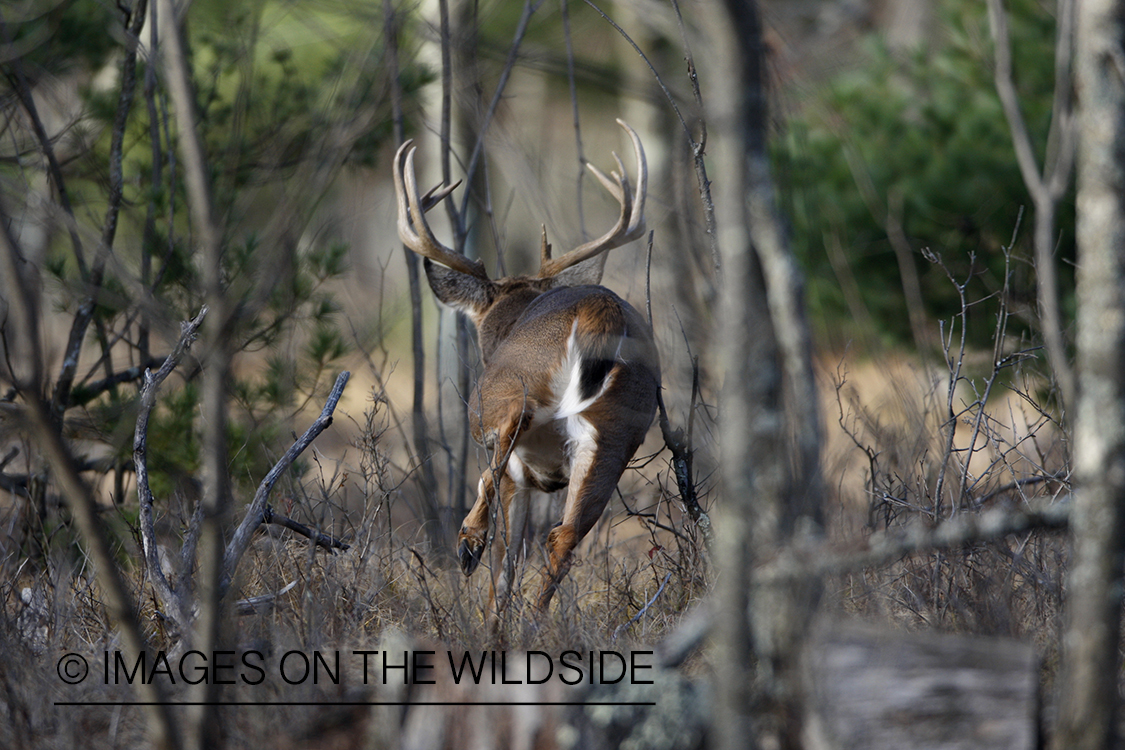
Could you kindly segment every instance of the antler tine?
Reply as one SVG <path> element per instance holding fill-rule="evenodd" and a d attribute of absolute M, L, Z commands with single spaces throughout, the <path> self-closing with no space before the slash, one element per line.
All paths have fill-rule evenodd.
<path fill-rule="evenodd" d="M 425 196 L 420 196 L 417 185 L 414 164 L 416 148 L 412 147 L 413 140 L 407 140 L 397 150 L 394 160 L 394 181 L 398 213 L 398 230 L 401 241 L 412 251 L 461 273 L 488 280 L 484 266 L 478 261 L 470 259 L 439 242 L 434 235 L 425 218 L 425 213 L 447 196 L 459 185 L 461 181 L 449 186 L 439 185 L 427 192 Z"/>
<path fill-rule="evenodd" d="M 541 265 L 538 276 L 542 278 L 550 278 L 568 268 L 640 237 L 645 230 L 644 205 L 647 188 L 647 165 L 642 144 L 636 132 L 622 120 L 618 119 L 618 123 L 630 137 L 633 144 L 637 166 L 637 185 L 635 193 L 631 192 L 630 180 L 622 162 L 615 152 L 613 155 L 619 170 L 608 176 L 588 162 L 587 167 L 608 191 L 620 203 L 621 209 L 617 222 L 608 232 L 598 239 L 585 243 L 554 260 L 545 260 Z"/>
<path fill-rule="evenodd" d="M 642 145 L 638 134 L 622 120 L 618 117 L 617 122 L 629 135 L 634 147 L 634 151 L 637 164 L 637 186 L 633 204 L 632 217 L 626 232 L 626 242 L 636 239 L 643 235 L 645 230 L 644 207 L 647 190 L 647 163 Z"/>
<path fill-rule="evenodd" d="M 459 186 L 463 181 L 458 180 L 451 185 L 438 185 L 428 191 L 420 200 L 422 211 L 427 212 L 443 200 Z"/>

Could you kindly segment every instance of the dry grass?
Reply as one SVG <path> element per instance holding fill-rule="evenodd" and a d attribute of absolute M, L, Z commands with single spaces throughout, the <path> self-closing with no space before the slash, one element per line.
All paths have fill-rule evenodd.
<path fill-rule="evenodd" d="M 1044 396 L 1048 391 L 1032 360 L 1015 355 L 1007 366 L 994 366 L 987 355 L 970 364 L 968 355 L 953 353 L 954 368 L 893 358 L 838 367 L 832 372 L 828 414 L 838 419 L 829 439 L 828 476 L 837 480 L 829 533 L 842 539 L 917 523 L 932 525 L 954 516 L 996 508 L 1020 508 L 1032 503 L 1057 502 L 1069 493 L 1066 436 Z M 1042 655 L 1044 684 L 1053 682 L 1058 655 L 1067 554 L 1067 537 L 1056 533 L 1034 532 L 951 550 L 908 555 L 890 564 L 841 574 L 828 583 L 828 606 L 869 619 L 894 622 L 905 628 L 1010 636 L 1034 643 Z M 952 372 L 961 376 L 950 389 Z"/>
<path fill-rule="evenodd" d="M 264 598 L 253 613 L 228 613 L 220 647 L 242 654 L 259 651 L 267 661 L 292 651 L 342 655 L 344 666 L 338 684 L 236 684 L 223 694 L 227 700 L 340 702 L 347 700 L 400 700 L 401 685 L 364 684 L 352 653 L 387 649 L 388 640 L 401 639 L 405 650 L 539 650 L 547 652 L 646 649 L 655 644 L 708 589 L 709 574 L 701 542 L 675 500 L 665 458 L 641 459 L 622 481 L 620 496 L 579 549 L 579 560 L 558 592 L 549 614 L 534 623 L 530 604 L 539 584 L 541 550 L 533 550 L 523 568 L 522 596 L 515 598 L 497 635 L 488 629 L 489 572 L 485 565 L 467 580 L 445 550 L 430 550 L 414 519 L 416 484 L 394 456 L 399 451 L 385 401 L 378 392 L 355 425 L 353 444 L 335 456 L 313 453 L 305 480 L 277 492 L 275 507 L 298 520 L 346 539 L 351 546 L 347 552 L 331 554 L 288 532 L 264 526 L 241 565 L 235 587 L 239 599 Z M 17 546 L 4 550 L 0 652 L 0 747 L 143 747 L 142 717 L 136 707 L 59 707 L 53 703 L 134 700 L 129 684 L 104 684 L 105 654 L 120 648 L 78 544 L 56 545 L 46 559 L 30 560 Z M 350 727 L 341 737 L 381 736 L 365 730 L 374 714 L 351 715 L 339 704 L 335 708 L 254 706 L 224 709 L 222 722 L 233 746 L 254 747 L 281 737 L 282 746 L 306 746 L 306 739 L 332 736 L 325 723 Z M 153 650 L 178 656 L 183 647 L 166 628 L 145 582 L 135 539 L 117 518 L 122 564 Z M 91 677 L 79 686 L 63 685 L 55 671 L 59 658 L 69 653 L 82 655 L 91 666 Z M 162 541 L 175 559 L 186 514 L 168 513 Z M 554 518 L 542 512 L 537 543 L 541 545 Z M 19 505 L 7 507 L 4 523 L 16 526 Z M 182 699 L 186 686 L 177 678 L 171 696 Z"/>
<path fill-rule="evenodd" d="M 238 572 L 238 598 L 265 597 L 253 613 L 228 615 L 222 647 L 275 659 L 291 651 L 344 655 L 339 683 L 232 685 L 224 694 L 228 700 L 323 702 L 334 706 L 241 706 L 222 709 L 222 725 L 232 747 L 393 746 L 399 714 L 387 706 L 357 712 L 342 704 L 350 700 L 402 701 L 406 686 L 364 680 L 351 653 L 368 650 L 538 650 L 546 652 L 650 649 L 711 589 L 711 571 L 698 530 L 684 512 L 656 429 L 621 483 L 619 496 L 579 549 L 579 560 L 561 586 L 549 614 L 534 623 L 530 611 L 542 566 L 541 548 L 533 548 L 522 571 L 522 594 L 513 601 L 498 634 L 488 629 L 489 572 L 486 566 L 464 579 L 448 550 L 434 550 L 418 527 L 419 484 L 409 469 L 402 435 L 383 392 L 375 387 L 363 404 L 351 391 L 351 419 L 338 416 L 337 433 L 352 434 L 348 444 L 324 441 L 307 455 L 304 479 L 276 489 L 274 506 L 303 523 L 333 533 L 352 545 L 346 553 L 329 553 L 288 532 L 261 531 Z M 1045 384 L 1016 342 L 1003 341 L 1000 367 L 993 356 L 948 349 L 936 365 L 897 355 L 833 360 L 823 379 L 827 532 L 833 539 L 853 539 L 879 530 L 1056 498 L 1067 491 L 1066 443 L 1050 407 Z M 106 685 L 95 667 L 119 647 L 80 547 L 64 524 L 48 531 L 47 555 L 36 558 L 14 533 L 26 509 L 16 502 L 0 511 L 8 546 L 1 550 L 0 680 L 0 747 L 143 747 L 142 718 L 135 707 L 58 707 L 54 702 L 131 700 L 128 684 Z M 827 582 L 824 608 L 919 628 L 1008 635 L 1032 641 L 1041 649 L 1046 684 L 1054 678 L 1067 547 L 1059 535 L 1033 533 L 950 551 L 911 555 L 890 564 L 836 575 Z M 177 648 L 147 590 L 130 527 L 113 511 L 105 516 L 117 530 L 122 563 L 153 649 Z M 94 678 L 75 688 L 61 683 L 55 671 L 60 655 L 83 654 L 95 668 Z M 186 501 L 174 498 L 167 506 L 162 541 L 175 553 L 188 516 Z M 536 541 L 540 547 L 559 510 L 542 497 Z M 709 411 L 698 410 L 697 443 L 710 435 Z M 699 444 L 699 466 L 714 463 L 708 446 Z M 697 661 L 687 671 L 707 669 Z"/>

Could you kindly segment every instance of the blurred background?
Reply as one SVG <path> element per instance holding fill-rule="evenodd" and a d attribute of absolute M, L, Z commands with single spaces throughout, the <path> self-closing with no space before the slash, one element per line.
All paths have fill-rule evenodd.
<path fill-rule="evenodd" d="M 721 386 L 715 372 L 719 247 L 730 169 L 722 99 L 733 64 L 718 4 L 706 2 L 519 0 L 193 0 L 181 21 L 232 315 L 228 447 L 236 515 L 281 453 L 318 413 L 338 371 L 354 372 L 331 428 L 279 483 L 272 505 L 303 523 L 349 540 L 361 553 L 329 562 L 272 536 L 241 581 L 246 595 L 280 591 L 300 568 L 302 585 L 285 595 L 317 637 L 377 637 L 386 623 L 403 623 L 438 638 L 472 640 L 487 591 L 448 575 L 443 560 L 487 458 L 466 435 L 465 401 L 479 363 L 470 328 L 438 304 L 398 239 L 390 159 L 402 139 L 415 139 L 421 187 L 465 180 L 430 220 L 441 240 L 484 262 L 493 278 L 535 271 L 542 225 L 557 254 L 601 233 L 616 219 L 616 205 L 583 165 L 614 169 L 613 150 L 634 175 L 632 151 L 615 118 L 638 129 L 649 160 L 647 219 L 652 237 L 611 252 L 602 283 L 653 315 L 671 424 L 688 431 L 695 452 L 694 483 L 710 509 Z M 972 0 L 763 0 L 772 168 L 779 213 L 802 271 L 822 398 L 828 533 L 842 536 L 1060 493 L 1069 479 L 1060 395 L 1043 351 L 1031 196 L 997 86 L 996 46 L 986 4 Z M 132 453 L 139 377 L 159 365 L 206 297 L 176 120 L 160 64 L 153 6 L 94 0 L 12 0 L 0 10 L 0 212 L 25 273 L 0 302 L 0 561 L 12 619 L 29 609 L 23 590 L 50 601 L 15 630 L 37 649 L 62 637 L 62 625 L 85 607 L 72 593 L 90 584 L 65 503 L 27 425 L 30 393 L 47 400 L 97 497 L 116 552 L 138 592 L 143 572 L 126 564 L 136 552 L 138 513 Z M 584 627 L 605 635 L 673 580 L 638 639 L 652 642 L 708 589 L 708 561 L 655 428 L 586 553 L 591 561 L 568 598 L 588 605 L 554 636 L 563 642 Z M 1058 540 L 1036 538 L 1015 556 L 1007 543 L 840 576 L 841 607 L 939 627 L 1052 639 L 1058 625 L 1062 556 Z M 147 454 L 170 571 L 190 577 L 192 556 L 180 553 L 200 494 L 201 362 L 188 357 L 165 385 L 149 426 Z M 1055 5 L 1034 0 L 1005 3 L 1014 90 L 1035 161 L 1048 163 L 1059 151 Z M 1073 318 L 1074 201 L 1063 188 L 1050 234 L 1064 346 Z M 22 319 L 10 296 L 21 284 L 33 300 L 34 320 Z M 240 635 L 279 638 L 274 621 L 239 629 Z M 106 635 L 92 624 L 87 644 Z"/>

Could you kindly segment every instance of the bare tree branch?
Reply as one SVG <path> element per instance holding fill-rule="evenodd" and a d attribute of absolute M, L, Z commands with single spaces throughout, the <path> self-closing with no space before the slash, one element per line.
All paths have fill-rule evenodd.
<path fill-rule="evenodd" d="M 65 180 L 52 141 L 46 130 L 35 103 L 33 95 L 23 67 L 21 57 L 17 56 L 11 62 L 12 73 L 5 73 L 12 88 L 29 118 L 36 138 L 47 162 L 47 172 L 58 196 L 59 204 L 67 218 L 66 226 L 69 234 L 81 278 L 85 280 L 89 273 L 86 259 Z M 6 44 L 11 45 L 10 33 L 4 19 L 0 16 L 0 32 Z"/>
<path fill-rule="evenodd" d="M 195 318 L 182 324 L 182 334 L 176 346 L 156 373 L 146 370 L 140 396 L 133 446 L 134 465 L 136 473 L 139 505 L 139 525 L 146 568 L 157 597 L 169 617 L 181 634 L 185 634 L 190 623 L 190 612 L 182 595 L 174 591 L 163 572 L 158 553 L 154 527 L 153 498 L 149 483 L 147 461 L 147 441 L 148 423 L 161 384 L 170 375 L 196 338 L 208 309 L 204 306 Z"/>
<path fill-rule="evenodd" d="M 104 277 L 106 260 L 111 251 L 116 233 L 124 186 L 122 166 L 125 133 L 136 87 L 136 67 L 139 37 L 146 18 L 147 0 L 139 0 L 132 12 L 126 31 L 127 50 L 122 66 L 121 87 L 112 130 L 109 164 L 109 199 L 100 240 L 95 255 L 93 265 L 86 279 L 85 296 L 74 315 L 62 364 L 51 399 L 51 413 L 56 424 L 61 424 L 64 412 L 69 405 L 72 388 L 86 331 L 93 320 Z M 98 320 L 98 332 L 105 354 L 109 351 L 103 324 Z M 110 358 L 106 356 L 107 379 L 112 374 Z"/>
<path fill-rule="evenodd" d="M 989 16 L 995 50 L 995 84 L 1011 133 L 1018 165 L 1035 207 L 1034 247 L 1041 329 L 1047 354 L 1065 405 L 1072 405 L 1076 396 L 1075 375 L 1068 356 L 1060 303 L 1054 250 L 1056 242 L 1056 214 L 1058 203 L 1069 187 L 1076 131 L 1070 105 L 1072 86 L 1069 61 L 1074 31 L 1074 0 L 1058 0 L 1058 26 L 1056 48 L 1056 70 L 1053 114 L 1047 143 L 1056 147 L 1042 173 L 1037 164 L 1030 134 L 1020 108 L 1018 95 L 1014 84 L 1007 14 L 1001 0 L 988 0 Z"/>
<path fill-rule="evenodd" d="M 221 586 L 223 594 L 228 590 L 240 560 L 248 547 L 256 530 L 266 519 L 268 497 L 275 483 L 310 444 L 332 423 L 334 411 L 350 376 L 350 372 L 344 371 L 337 378 L 320 415 L 277 462 L 262 481 L 242 520 L 227 546 L 224 558 Z"/>
<path fill-rule="evenodd" d="M 349 549 L 350 545 L 331 535 L 309 527 L 286 516 L 274 513 L 272 506 L 267 504 L 263 520 L 264 523 L 280 526 L 307 538 L 316 545 L 330 550 L 337 549 L 345 551 Z"/>
<path fill-rule="evenodd" d="M 701 506 L 697 495 L 693 465 L 693 451 L 690 418 L 688 431 L 676 428 L 672 428 L 661 391 L 657 390 L 658 421 L 665 445 L 672 454 L 672 462 L 673 471 L 682 500 L 688 511 L 690 516 L 701 532 L 707 552 L 714 552 L 714 534 L 710 517 Z M 648 322 L 651 330 L 653 324 L 651 301 L 651 264 L 653 245 L 653 233 L 649 232 L 646 259 L 646 302 Z M 698 360 L 693 360 L 693 378 L 692 401 L 689 414 L 694 410 L 694 401 L 698 379 Z"/>
<path fill-rule="evenodd" d="M 71 404 L 76 405 L 81 405 L 91 401 L 103 393 L 123 384 L 135 381 L 143 377 L 146 371 L 155 368 L 160 369 L 167 358 L 151 357 L 141 364 L 130 367 L 115 373 L 108 377 L 89 383 L 75 387 L 71 393 Z"/>
<path fill-rule="evenodd" d="M 708 177 L 704 158 L 707 141 L 706 126 L 701 124 L 701 135 L 697 141 L 680 110 L 675 98 L 652 63 L 632 38 L 614 21 L 591 0 L 583 0 L 593 9 L 625 39 L 650 68 L 654 77 L 680 122 L 691 148 L 706 223 L 716 281 L 720 276 L 722 264 L 716 227 L 714 205 L 710 190 L 711 182 Z M 690 51 L 686 45 L 686 34 L 684 44 L 689 63 L 689 75 L 697 105 L 702 105 L 702 99 L 694 66 Z M 682 29 L 682 20 L 678 5 L 673 4 Z"/>
<path fill-rule="evenodd" d="M 787 548 L 755 572 L 755 576 L 764 582 L 779 584 L 802 578 L 842 573 L 887 563 L 911 554 L 961 548 L 967 545 L 995 541 L 1011 535 L 1041 530 L 1055 531 L 1068 529 L 1072 513 L 1072 504 L 1068 495 L 1042 505 L 1034 505 L 1013 509 L 993 509 L 980 513 L 964 513 L 935 525 L 917 521 L 904 526 L 876 533 L 862 540 L 845 542 L 827 542 Z"/>
<path fill-rule="evenodd" d="M 467 163 L 465 173 L 466 185 L 473 186 L 477 167 L 482 156 L 484 145 L 484 136 L 497 109 L 503 98 L 507 83 L 517 60 L 520 47 L 527 32 L 531 17 L 546 0 L 525 0 L 523 9 L 514 34 L 508 57 L 503 68 L 491 101 L 476 125 L 478 135 Z M 466 214 L 472 191 L 471 188 L 464 191 L 460 213 L 461 217 Z"/>

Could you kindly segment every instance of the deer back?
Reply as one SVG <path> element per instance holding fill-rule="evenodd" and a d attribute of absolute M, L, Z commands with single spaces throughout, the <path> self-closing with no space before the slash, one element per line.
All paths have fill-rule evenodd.
<path fill-rule="evenodd" d="M 539 422 L 568 419 L 586 410 L 613 387 L 612 405 L 619 413 L 621 428 L 630 425 L 643 433 L 652 422 L 659 379 L 658 355 L 648 323 L 634 308 L 606 287 L 590 285 L 550 289 L 532 299 L 510 325 L 505 321 L 492 321 L 493 314 L 510 314 L 512 310 L 498 310 L 482 320 L 481 350 L 490 349 L 471 408 L 477 416 L 474 432 L 486 435 L 494 414 L 503 412 L 508 403 L 523 400 Z M 504 336 L 495 342 L 483 331 L 504 330 Z"/>

